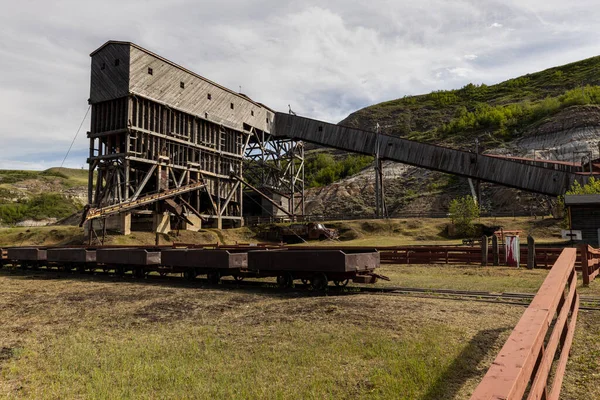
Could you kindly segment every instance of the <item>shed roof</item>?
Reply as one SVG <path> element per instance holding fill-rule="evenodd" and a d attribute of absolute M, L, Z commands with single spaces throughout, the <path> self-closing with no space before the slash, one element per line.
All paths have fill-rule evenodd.
<path fill-rule="evenodd" d="M 596 204 L 600 206 L 600 194 L 586 194 L 584 195 L 565 195 L 565 205 L 569 206 L 574 205 L 594 205 Z"/>

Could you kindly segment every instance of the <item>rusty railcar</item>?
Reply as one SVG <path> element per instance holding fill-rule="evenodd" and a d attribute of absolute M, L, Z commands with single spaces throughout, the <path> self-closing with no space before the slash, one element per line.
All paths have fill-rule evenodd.
<path fill-rule="evenodd" d="M 216 249 L 164 249 L 161 254 L 163 267 L 170 268 L 172 272 L 182 272 L 187 279 L 194 279 L 196 276 L 206 274 L 210 282 L 217 283 L 222 276 L 233 276 L 241 279 L 243 271 L 247 269 L 248 263 L 248 255 L 246 251 L 240 251 Z"/>
<path fill-rule="evenodd" d="M 36 268 L 47 265 L 47 249 L 42 247 L 14 247 L 7 249 L 7 259 L 14 265 L 18 265 L 24 268 L 33 267 L 31 268 Z"/>
<path fill-rule="evenodd" d="M 96 249 L 78 248 L 49 248 L 47 251 L 47 260 L 49 264 L 57 266 L 61 269 L 69 270 L 75 268 L 81 271 L 87 269 L 93 269 L 97 266 L 96 257 Z"/>
<path fill-rule="evenodd" d="M 310 282 L 315 289 L 325 289 L 329 281 L 333 281 L 338 286 L 344 286 L 351 280 L 362 283 L 375 283 L 377 276 L 374 271 L 380 264 L 380 255 L 376 249 L 345 250 L 333 249 L 318 249 L 304 250 L 283 249 L 279 250 L 269 250 L 249 251 L 248 256 L 248 269 L 256 273 L 260 276 L 276 276 L 278 283 L 281 287 L 291 287 L 295 279 L 300 279 L 305 283 Z"/>
<path fill-rule="evenodd" d="M 161 252 L 159 248 L 147 248 L 132 247 L 128 248 L 102 248 L 96 250 L 96 260 L 98 264 L 102 264 L 105 270 L 113 269 L 119 276 L 128 271 L 132 271 L 136 276 L 141 277 L 154 270 L 158 270 L 161 264 Z"/>

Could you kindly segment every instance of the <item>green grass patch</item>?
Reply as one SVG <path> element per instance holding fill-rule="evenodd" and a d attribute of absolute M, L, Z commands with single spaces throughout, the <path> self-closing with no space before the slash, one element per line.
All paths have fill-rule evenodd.
<path fill-rule="evenodd" d="M 371 397 L 413 399 L 424 395 L 430 387 L 447 369 L 462 348 L 458 331 L 434 323 L 398 338 L 382 330 L 345 325 L 314 326 L 305 322 L 291 322 L 276 325 L 265 332 L 250 328 L 241 332 L 223 327 L 162 326 L 150 331 L 116 331 L 100 336 L 95 331 L 78 331 L 54 339 L 41 346 L 24 349 L 15 361 L 6 367 L 5 377 L 11 379 L 27 377 L 27 381 L 35 383 L 25 388 L 26 395 L 33 398 L 242 398 L 246 399 L 353 398 Z"/>

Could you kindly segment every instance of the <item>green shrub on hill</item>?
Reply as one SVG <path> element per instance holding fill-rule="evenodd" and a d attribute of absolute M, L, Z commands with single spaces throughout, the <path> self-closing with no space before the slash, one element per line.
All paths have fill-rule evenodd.
<path fill-rule="evenodd" d="M 558 112 L 559 110 L 576 105 L 600 104 L 600 86 L 586 86 L 586 87 L 567 91 L 562 96 L 548 97 L 534 103 L 528 100 L 512 104 L 492 106 L 487 103 L 476 103 L 471 112 L 464 105 L 457 108 L 453 119 L 439 128 L 442 133 L 447 136 L 480 129 L 487 129 L 495 131 L 501 136 L 505 135 L 509 129 L 519 129 Z"/>
<path fill-rule="evenodd" d="M 332 155 L 325 153 L 320 153 L 308 156 L 305 165 L 305 182 L 308 187 L 318 187 L 327 185 L 339 180 L 355 174 L 359 172 L 373 162 L 373 157 L 360 155 L 350 155 L 340 160 L 336 160 Z"/>
<path fill-rule="evenodd" d="M 48 218 L 55 218 L 59 219 L 64 218 L 76 212 L 81 208 L 81 204 L 74 200 L 65 197 L 57 193 L 42 193 L 28 200 L 15 203 L 0 204 L 0 222 L 11 225 L 21 221 L 29 219 L 36 220 L 40 220 Z"/>

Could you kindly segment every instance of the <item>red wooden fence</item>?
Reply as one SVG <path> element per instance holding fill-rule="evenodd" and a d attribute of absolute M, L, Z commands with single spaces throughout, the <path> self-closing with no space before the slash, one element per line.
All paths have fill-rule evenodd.
<path fill-rule="evenodd" d="M 531 399 L 559 399 L 560 392 L 575 328 L 579 304 L 579 297 L 576 291 L 577 277 L 575 266 L 577 255 L 576 248 L 564 249 L 532 301 L 494 361 L 472 396 L 471 400 L 483 400 L 500 399 L 509 400 L 526 398 Z M 546 341 L 547 332 L 552 326 L 552 331 Z M 553 361 L 558 350 L 557 361 Z M 550 372 L 554 369 L 552 380 Z"/>
<path fill-rule="evenodd" d="M 586 244 L 582 244 L 580 248 L 581 253 L 582 273 L 583 284 L 588 286 L 590 282 L 594 280 L 599 273 L 600 269 L 600 249 L 595 249 L 590 246 Z"/>

